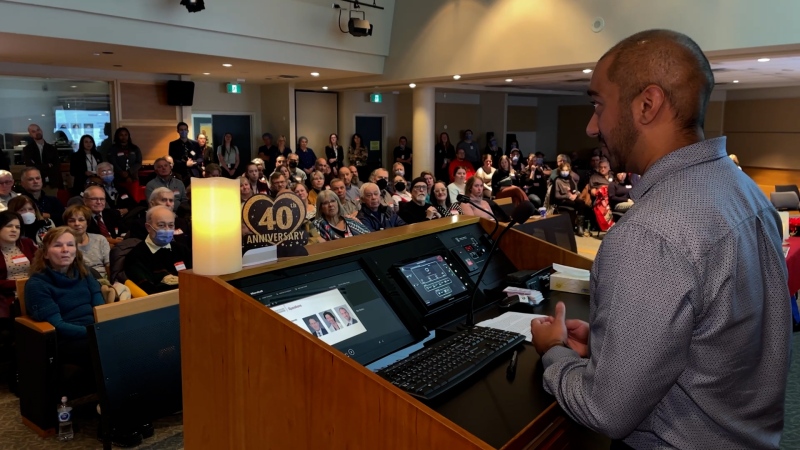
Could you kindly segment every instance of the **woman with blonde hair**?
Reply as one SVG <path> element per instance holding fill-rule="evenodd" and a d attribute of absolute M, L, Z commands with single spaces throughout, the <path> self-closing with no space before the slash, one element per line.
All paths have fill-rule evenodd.
<path fill-rule="evenodd" d="M 362 224 L 358 220 L 349 218 L 342 215 L 341 210 L 341 204 L 337 195 L 330 190 L 320 191 L 317 197 L 316 206 L 318 218 L 314 221 L 314 225 L 318 231 L 321 239 L 327 241 L 369 233 L 369 229 Z"/>

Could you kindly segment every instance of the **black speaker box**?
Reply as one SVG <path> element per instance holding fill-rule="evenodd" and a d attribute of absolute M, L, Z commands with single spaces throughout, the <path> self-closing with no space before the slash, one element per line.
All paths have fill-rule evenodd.
<path fill-rule="evenodd" d="M 167 104 L 174 106 L 192 106 L 195 84 L 194 82 L 173 80 L 168 81 L 166 86 L 167 90 Z"/>

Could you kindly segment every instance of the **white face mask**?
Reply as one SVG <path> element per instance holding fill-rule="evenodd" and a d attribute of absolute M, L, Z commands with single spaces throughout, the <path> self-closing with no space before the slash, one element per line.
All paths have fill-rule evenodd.
<path fill-rule="evenodd" d="M 519 158 L 515 156 L 516 157 L 512 157 L 512 162 L 514 163 L 518 162 Z"/>
<path fill-rule="evenodd" d="M 404 176 L 404 170 L 397 170 L 396 169 L 395 174 L 400 176 Z"/>
<path fill-rule="evenodd" d="M 19 215 L 22 217 L 24 224 L 29 225 L 35 222 L 36 218 L 35 214 L 31 212 L 26 212 Z"/>
<path fill-rule="evenodd" d="M 562 171 L 561 174 L 561 176 L 565 178 L 569 176 L 570 174 L 570 172 L 566 171 Z"/>

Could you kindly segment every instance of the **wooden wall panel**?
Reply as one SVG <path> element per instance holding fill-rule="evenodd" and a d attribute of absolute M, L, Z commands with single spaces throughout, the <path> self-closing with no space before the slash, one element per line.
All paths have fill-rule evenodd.
<path fill-rule="evenodd" d="M 177 107 L 173 106 L 167 105 L 166 84 L 164 83 L 152 84 L 120 83 L 121 117 L 121 121 L 132 120 L 167 120 L 177 122 Z"/>
<path fill-rule="evenodd" d="M 131 139 L 141 149 L 143 156 L 143 160 L 153 160 L 157 158 L 168 154 L 169 141 L 170 142 L 178 138 L 176 131 L 175 125 L 126 125 L 124 121 L 120 125 L 129 128 Z"/>
<path fill-rule="evenodd" d="M 436 103 L 435 123 L 437 135 L 443 131 L 448 133 L 453 144 L 456 145 L 460 140 L 460 130 L 473 129 L 474 139 L 479 139 L 481 146 L 485 145 L 483 131 L 476 129 L 480 123 L 480 105 L 464 104 L 454 104 Z M 447 125 L 447 129 L 443 128 Z"/>
<path fill-rule="evenodd" d="M 797 152 L 800 147 L 800 133 L 754 133 L 730 132 L 726 130 L 728 153 L 736 154 L 742 166 L 771 168 L 776 169 L 798 169 Z"/>
<path fill-rule="evenodd" d="M 763 133 L 767 132 L 780 133 L 800 133 L 800 123 L 797 119 L 800 114 L 800 98 L 784 98 L 782 99 L 733 100 L 725 103 L 724 129 L 726 133 L 731 132 L 752 132 Z"/>
<path fill-rule="evenodd" d="M 725 102 L 710 102 L 707 110 L 704 129 L 706 138 L 713 138 L 721 136 L 723 132 L 723 126 Z"/>
<path fill-rule="evenodd" d="M 533 132 L 537 131 L 538 111 L 537 107 L 533 106 L 512 106 L 507 107 L 507 129 L 511 132 Z"/>
<path fill-rule="evenodd" d="M 586 133 L 586 128 L 594 111 L 594 107 L 588 104 L 586 105 L 577 105 L 559 106 L 558 111 L 557 152 L 569 154 L 575 150 L 582 154 L 591 149 L 597 147 L 598 143 L 596 138 L 589 137 Z"/>
<path fill-rule="evenodd" d="M 742 166 L 743 171 L 753 179 L 759 186 L 769 186 L 774 187 L 774 185 L 793 184 L 800 186 L 800 169 L 795 168 L 794 170 L 784 170 L 768 168 Z"/>

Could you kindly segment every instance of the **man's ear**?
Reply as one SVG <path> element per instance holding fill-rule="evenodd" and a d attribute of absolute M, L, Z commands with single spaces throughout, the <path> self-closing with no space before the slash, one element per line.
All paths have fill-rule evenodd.
<path fill-rule="evenodd" d="M 637 121 L 643 125 L 647 125 L 653 122 L 658 115 L 665 103 L 665 95 L 663 89 L 656 85 L 651 84 L 644 89 L 636 98 L 634 106 L 634 113 Z"/>

